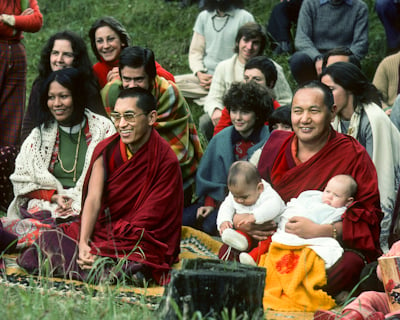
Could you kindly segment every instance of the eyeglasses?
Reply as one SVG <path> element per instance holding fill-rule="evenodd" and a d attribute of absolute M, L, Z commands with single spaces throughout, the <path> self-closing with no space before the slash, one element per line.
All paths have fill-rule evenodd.
<path fill-rule="evenodd" d="M 132 112 L 128 112 L 123 114 L 122 115 L 116 112 L 112 112 L 110 115 L 113 122 L 115 123 L 119 123 L 122 117 L 123 118 L 124 118 L 126 122 L 131 123 L 132 123 L 136 122 L 136 118 L 141 115 L 146 115 L 146 113 L 142 113 L 136 114 Z"/>

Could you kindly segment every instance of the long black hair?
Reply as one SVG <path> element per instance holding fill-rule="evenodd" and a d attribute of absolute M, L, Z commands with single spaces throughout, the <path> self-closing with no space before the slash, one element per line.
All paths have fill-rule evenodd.
<path fill-rule="evenodd" d="M 359 104 L 375 103 L 379 106 L 381 106 L 381 95 L 377 88 L 371 83 L 358 67 L 351 63 L 347 62 L 337 62 L 326 67 L 321 74 L 320 77 L 321 78 L 326 75 L 330 76 L 334 82 L 353 94 L 354 98 L 354 108 Z"/>
<path fill-rule="evenodd" d="M 83 75 L 89 77 L 93 75 L 92 64 L 89 58 L 86 44 L 84 40 L 77 34 L 69 30 L 63 30 L 65 31 L 58 32 L 54 34 L 50 37 L 45 45 L 42 50 L 38 67 L 39 77 L 43 79 L 47 78 L 52 71 L 50 64 L 50 57 L 56 40 L 66 40 L 70 42 L 74 58 L 72 66 L 78 70 Z"/>
<path fill-rule="evenodd" d="M 85 41 L 77 34 L 69 30 L 66 30 L 56 33 L 51 36 L 46 43 L 41 52 L 40 60 L 38 66 L 39 76 L 35 79 L 33 89 L 30 96 L 27 111 L 29 113 L 29 117 L 33 118 L 37 110 L 35 109 L 40 109 L 38 105 L 39 99 L 36 90 L 40 88 L 42 84 L 53 71 L 52 71 L 50 63 L 50 57 L 56 40 L 66 40 L 70 42 L 74 57 L 72 67 L 78 70 L 82 79 L 81 86 L 81 94 L 86 100 L 85 104 L 89 109 L 95 113 L 105 116 L 107 115 L 102 102 L 100 94 L 100 88 L 97 80 L 94 75 L 92 65 L 88 53 Z"/>
<path fill-rule="evenodd" d="M 43 82 L 40 89 L 40 108 L 33 115 L 33 119 L 35 127 L 43 124 L 46 128 L 54 119 L 54 118 L 47 105 L 48 99 L 48 93 L 50 85 L 54 81 L 58 83 L 69 90 L 71 93 L 73 104 L 73 110 L 70 123 L 74 125 L 79 123 L 83 120 L 85 107 L 85 98 L 80 94 L 80 89 L 82 82 L 82 76 L 78 70 L 74 68 L 68 68 L 60 70 L 51 73 Z"/>

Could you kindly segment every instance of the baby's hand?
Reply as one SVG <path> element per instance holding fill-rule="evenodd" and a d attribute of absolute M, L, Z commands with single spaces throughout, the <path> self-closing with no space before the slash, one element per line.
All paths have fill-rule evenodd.
<path fill-rule="evenodd" d="M 242 225 L 246 224 L 250 224 L 255 223 L 255 217 L 252 215 L 248 215 L 247 217 L 243 219 L 238 223 L 238 227 L 240 227 Z"/>
<path fill-rule="evenodd" d="M 221 222 L 220 229 L 220 234 L 221 236 L 224 230 L 233 228 L 233 224 L 231 222 L 227 221 L 226 221 L 222 223 Z"/>

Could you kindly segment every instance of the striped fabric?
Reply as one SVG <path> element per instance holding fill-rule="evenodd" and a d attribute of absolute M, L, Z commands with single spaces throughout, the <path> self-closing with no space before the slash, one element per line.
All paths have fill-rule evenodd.
<path fill-rule="evenodd" d="M 24 46 L 20 42 L 0 40 L 0 146 L 11 145 L 17 145 L 19 140 L 25 103 L 26 85 L 26 55 Z"/>
<path fill-rule="evenodd" d="M 195 176 L 198 164 L 203 153 L 196 127 L 193 120 L 189 107 L 186 101 L 176 85 L 172 82 L 156 75 L 153 87 L 151 92 L 155 97 L 157 101 L 157 121 L 154 126 L 160 135 L 168 142 L 178 158 L 183 176 L 184 190 L 194 183 Z M 107 112 L 112 112 L 119 93 L 121 89 L 121 80 L 116 80 L 107 84 L 101 91 L 103 102 Z"/>

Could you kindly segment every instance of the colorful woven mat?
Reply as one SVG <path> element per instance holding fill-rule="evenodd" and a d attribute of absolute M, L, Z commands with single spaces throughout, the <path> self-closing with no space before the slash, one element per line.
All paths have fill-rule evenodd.
<path fill-rule="evenodd" d="M 121 285 L 113 286 L 92 285 L 78 281 L 70 280 L 59 278 L 52 278 L 30 275 L 17 265 L 16 261 L 17 255 L 4 255 L 5 271 L 0 278 L 0 285 L 7 286 L 16 286 L 22 288 L 32 288 L 36 290 L 49 290 L 52 294 L 59 295 L 86 295 L 90 294 L 94 297 L 100 297 L 105 294 L 109 295 L 111 291 L 115 298 L 127 303 L 139 303 L 148 305 L 152 309 L 156 309 L 165 288 L 161 286 L 151 286 L 146 288 L 142 288 Z M 198 259 L 196 258 L 218 259 L 218 252 L 222 243 L 202 232 L 188 227 L 182 227 L 182 234 L 180 260 L 185 259 Z M 181 261 L 172 267 L 178 270 L 181 266 Z"/>
<path fill-rule="evenodd" d="M 61 296 L 84 295 L 90 295 L 95 298 L 101 299 L 103 296 L 112 294 L 118 301 L 129 303 L 145 305 L 153 310 L 157 309 L 164 291 L 164 287 L 160 286 L 154 286 L 143 288 L 122 285 L 112 286 L 91 285 L 83 282 L 58 278 L 52 278 L 29 275 L 15 263 L 17 255 L 4 255 L 4 259 L 6 270 L 0 278 L 0 286 L 27 288 Z M 182 231 L 180 260 L 187 259 L 196 259 L 200 258 L 209 259 L 218 259 L 218 252 L 222 244 L 221 242 L 198 230 L 188 227 L 183 227 Z M 276 320 L 309 320 L 313 319 L 313 313 L 302 312 L 285 313 L 266 310 L 265 315 L 265 319 Z M 181 261 L 172 267 L 176 269 L 181 269 Z"/>

